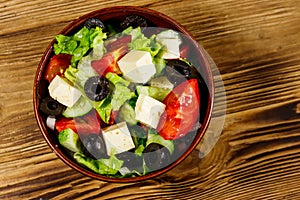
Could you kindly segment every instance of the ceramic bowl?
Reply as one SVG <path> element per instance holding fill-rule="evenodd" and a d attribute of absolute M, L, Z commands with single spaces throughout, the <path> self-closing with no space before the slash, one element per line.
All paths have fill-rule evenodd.
<path fill-rule="evenodd" d="M 196 147 L 205 133 L 209 124 L 211 116 L 213 104 L 214 84 L 210 64 L 203 48 L 198 43 L 188 30 L 173 19 L 159 12 L 145 8 L 128 6 L 122 6 L 120 7 L 110 7 L 94 11 L 76 19 L 68 25 L 58 34 L 69 35 L 73 34 L 81 28 L 86 20 L 90 18 L 100 18 L 103 22 L 112 21 L 119 21 L 130 15 L 136 15 L 141 16 L 147 20 L 153 27 L 158 27 L 167 29 L 171 29 L 180 33 L 188 40 L 189 46 L 188 60 L 195 66 L 201 75 L 201 78 L 199 86 L 200 94 L 200 115 L 199 124 L 193 138 L 189 138 L 188 146 L 168 165 L 144 175 L 140 176 L 123 178 L 110 177 L 105 175 L 98 174 L 75 162 L 71 155 L 58 143 L 57 133 L 47 127 L 45 122 L 46 116 L 39 111 L 41 99 L 46 92 L 47 88 L 44 83 L 43 78 L 50 59 L 54 54 L 53 49 L 54 39 L 45 51 L 41 59 L 35 76 L 33 94 L 34 106 L 34 110 L 38 125 L 42 134 L 49 146 L 62 161 L 75 170 L 89 177 L 103 181 L 112 182 L 132 182 L 145 180 L 153 178 L 163 174 L 169 171 L 183 161 Z"/>

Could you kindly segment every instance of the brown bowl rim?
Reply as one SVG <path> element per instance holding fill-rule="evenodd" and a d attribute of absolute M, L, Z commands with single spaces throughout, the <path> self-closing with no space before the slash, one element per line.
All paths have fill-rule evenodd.
<path fill-rule="evenodd" d="M 199 45 L 194 37 L 188 30 L 175 20 L 166 15 L 162 13 L 148 8 L 135 6 L 116 6 L 112 7 L 108 7 L 96 10 L 92 12 L 86 14 L 76 19 L 67 25 L 60 33 L 61 34 L 69 32 L 79 25 L 84 21 L 89 18 L 95 16 L 100 13 L 110 13 L 112 10 L 120 12 L 124 11 L 128 12 L 141 13 L 145 13 L 162 19 L 168 23 L 178 31 L 186 35 L 191 38 L 193 42 L 199 49 L 199 53 L 201 54 L 202 58 L 205 63 L 205 74 L 208 79 L 207 84 L 209 92 L 208 104 L 206 115 L 204 119 L 204 123 L 201 128 L 194 140 L 187 150 L 176 160 L 172 163 L 166 167 L 157 171 L 141 176 L 126 178 L 116 178 L 110 177 L 103 175 L 94 173 L 76 163 L 67 156 L 59 149 L 57 144 L 53 144 L 47 136 L 47 128 L 46 128 L 42 118 L 39 114 L 38 107 L 38 96 L 37 91 L 38 87 L 38 83 L 42 76 L 46 68 L 46 64 L 52 53 L 53 50 L 54 38 L 50 43 L 44 52 L 37 69 L 34 81 L 33 91 L 33 95 L 34 113 L 39 127 L 45 140 L 55 154 L 65 163 L 70 167 L 86 176 L 102 181 L 119 183 L 123 183 L 136 182 L 154 178 L 165 173 L 173 168 L 186 159 L 199 143 L 207 129 L 212 115 L 212 111 L 214 98 L 214 84 L 212 72 L 210 68 L 211 65 L 207 58 L 205 53 L 203 47 Z"/>

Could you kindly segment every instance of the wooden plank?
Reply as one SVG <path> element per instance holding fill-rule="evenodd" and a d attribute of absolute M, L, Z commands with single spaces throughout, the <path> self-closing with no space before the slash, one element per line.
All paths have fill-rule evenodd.
<path fill-rule="evenodd" d="M 41 0 L 33 1 L 9 0 L 0 2 L 0 141 L 0 199 L 187 199 L 244 199 L 300 199 L 300 193 L 298 186 L 300 182 L 300 120 L 299 116 L 300 78 L 300 1 L 284 0 L 240 1 L 234 0 L 186 1 L 119 1 L 47 1 Z M 48 147 L 39 130 L 34 117 L 32 101 L 32 90 L 36 67 L 44 50 L 55 35 L 72 20 L 91 11 L 114 5 L 137 5 L 160 11 L 175 19 L 186 27 L 205 48 L 217 64 L 221 76 L 215 75 L 223 79 L 226 92 L 226 117 L 222 116 L 224 112 L 224 95 L 221 81 L 217 82 L 216 103 L 213 124 L 208 131 L 209 135 L 198 146 L 186 160 L 169 172 L 154 179 L 137 183 L 117 184 L 102 182 L 83 176 L 64 164 Z M 221 119 L 225 120 L 224 127 L 222 123 L 218 124 Z M 220 138 L 217 132 L 220 128 L 222 132 Z"/>

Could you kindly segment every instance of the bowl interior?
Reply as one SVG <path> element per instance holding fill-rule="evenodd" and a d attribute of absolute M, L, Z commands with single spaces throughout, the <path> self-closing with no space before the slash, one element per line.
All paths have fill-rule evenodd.
<path fill-rule="evenodd" d="M 59 34 L 71 35 L 80 29 L 85 21 L 90 18 L 100 18 L 104 23 L 109 22 L 120 21 L 129 15 L 135 14 L 143 17 L 147 19 L 153 27 L 158 27 L 172 29 L 181 33 L 185 36 L 186 41 L 190 43 L 192 50 L 188 57 L 188 59 L 197 69 L 201 75 L 202 79 L 199 84 L 200 88 L 200 120 L 201 126 L 198 130 L 198 133 L 193 140 L 189 148 L 176 160 L 165 168 L 155 171 L 143 176 L 139 176 L 131 178 L 113 178 L 98 174 L 97 174 L 74 162 L 71 155 L 63 148 L 59 145 L 57 137 L 46 125 L 45 122 L 46 116 L 40 113 L 39 110 L 40 101 L 43 95 L 45 90 L 47 90 L 46 85 L 43 81 L 43 76 L 50 58 L 54 55 L 53 48 L 54 40 L 50 43 L 43 56 L 39 64 L 36 74 L 34 85 L 34 109 L 37 121 L 43 135 L 46 141 L 51 148 L 58 156 L 61 159 L 72 168 L 86 175 L 99 180 L 113 182 L 125 182 L 140 181 L 157 176 L 166 172 L 174 167 L 186 158 L 197 145 L 201 139 L 207 128 L 210 120 L 213 103 L 213 95 L 214 91 L 213 84 L 213 80 L 210 66 L 202 48 L 188 31 L 178 23 L 164 14 L 148 9 L 138 7 L 124 6 L 120 7 L 114 7 L 101 9 L 83 16 L 74 21 L 64 28 Z"/>

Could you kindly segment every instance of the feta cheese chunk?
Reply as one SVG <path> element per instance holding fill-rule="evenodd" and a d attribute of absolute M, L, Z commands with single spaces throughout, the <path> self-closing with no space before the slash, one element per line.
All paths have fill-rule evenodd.
<path fill-rule="evenodd" d="M 70 84 L 68 81 L 63 78 L 62 78 L 59 76 L 57 74 L 51 82 L 48 88 L 50 96 L 62 104 L 68 107 L 72 107 L 77 101 L 81 96 L 81 92 Z"/>
<path fill-rule="evenodd" d="M 156 73 L 156 69 L 154 64 L 153 64 L 151 55 L 149 52 L 145 51 L 136 50 L 132 50 L 129 52 L 117 62 L 120 69 L 123 74 L 124 78 L 132 82 L 139 83 L 145 83 L 150 80 L 151 77 Z"/>
<path fill-rule="evenodd" d="M 103 129 L 102 134 L 103 132 L 103 136 L 105 143 L 108 156 L 109 154 L 110 156 L 112 152 L 115 154 L 121 153 L 129 150 L 135 148 L 131 135 L 127 126 L 126 122 L 122 122 L 117 124 L 116 124 Z"/>
<path fill-rule="evenodd" d="M 168 89 L 172 90 L 174 86 L 168 79 L 166 76 L 163 76 L 155 78 L 150 81 L 150 85 L 156 87 L 167 89 Z"/>
<path fill-rule="evenodd" d="M 157 128 L 160 118 L 165 109 L 166 105 L 157 100 L 149 96 L 142 94 L 140 94 L 137 100 L 135 110 L 135 119 L 141 122 L 142 123 L 147 125 L 153 128 Z"/>
<path fill-rule="evenodd" d="M 179 33 L 176 32 L 172 30 L 168 30 L 162 32 L 157 35 L 157 41 L 164 45 L 166 49 L 166 51 L 163 55 L 163 58 L 166 59 L 173 59 L 180 58 L 180 49 L 181 39 Z"/>

